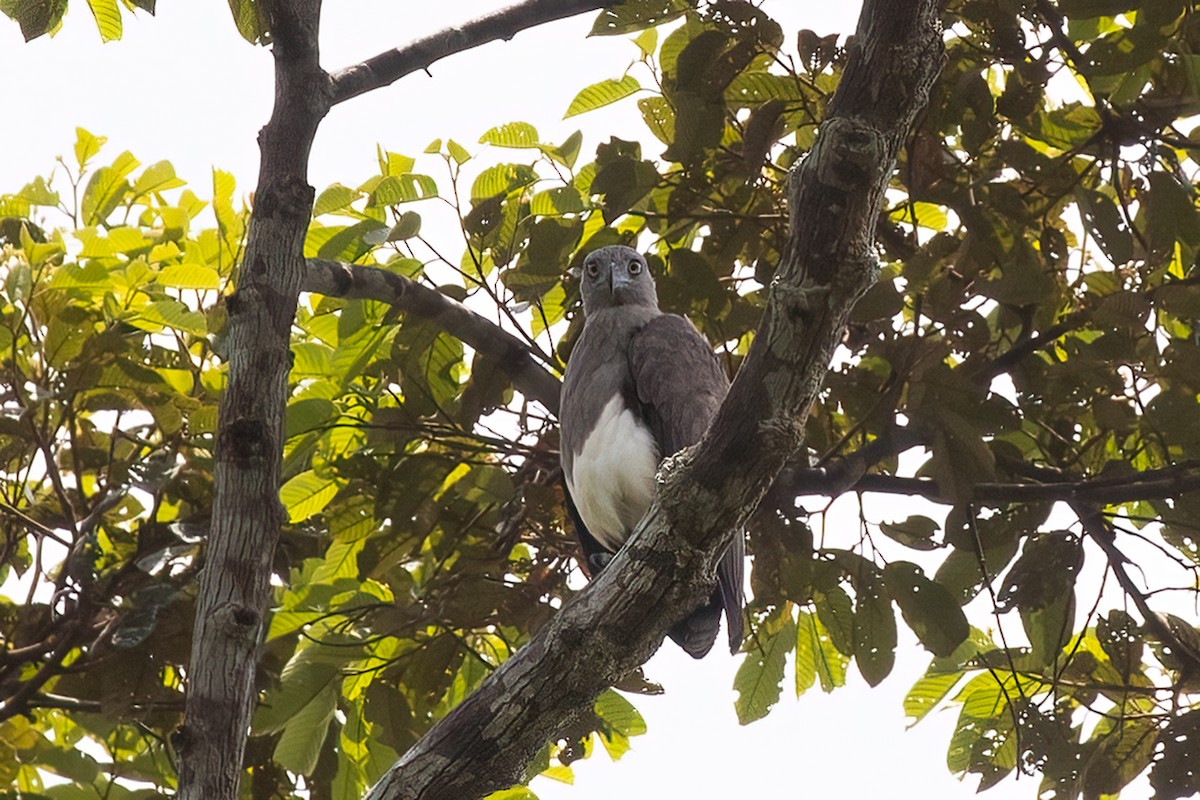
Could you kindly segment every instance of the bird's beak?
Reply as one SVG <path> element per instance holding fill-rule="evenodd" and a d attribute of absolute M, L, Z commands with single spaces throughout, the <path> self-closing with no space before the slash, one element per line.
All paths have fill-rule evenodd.
<path fill-rule="evenodd" d="M 613 297 L 619 301 L 622 300 L 627 290 L 632 284 L 632 279 L 625 270 L 614 269 L 611 273 L 611 293 Z"/>

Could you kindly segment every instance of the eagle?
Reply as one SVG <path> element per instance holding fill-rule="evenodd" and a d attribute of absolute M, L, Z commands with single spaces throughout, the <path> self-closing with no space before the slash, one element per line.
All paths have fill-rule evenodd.
<path fill-rule="evenodd" d="M 585 571 L 594 575 L 624 543 L 651 504 L 658 465 L 665 458 L 700 441 L 729 389 L 729 381 L 709 343 L 686 318 L 660 311 L 654 280 L 642 255 L 629 247 L 617 245 L 599 248 L 584 258 L 580 277 L 585 323 L 567 364 L 560 404 L 561 456 L 568 508 L 585 554 Z M 743 638 L 743 586 L 744 540 L 738 536 L 719 562 L 716 587 L 708 602 L 672 628 L 668 635 L 691 656 L 699 659 L 708 653 L 716 640 L 722 611 L 726 617 L 730 651 L 737 653 Z"/>

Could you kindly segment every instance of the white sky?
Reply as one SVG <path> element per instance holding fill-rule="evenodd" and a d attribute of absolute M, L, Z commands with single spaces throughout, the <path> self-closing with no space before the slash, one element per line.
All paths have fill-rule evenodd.
<path fill-rule="evenodd" d="M 900 699 L 929 661 L 904 627 L 895 673 L 879 689 L 869 690 L 851 666 L 850 686 L 827 696 L 815 688 L 797 702 L 786 679 L 782 701 L 768 718 L 743 729 L 737 725 L 731 685 L 739 660 L 717 649 L 697 663 L 669 644 L 647 666 L 648 675 L 668 687 L 665 697 L 634 699 L 651 731 L 633 741 L 633 751 L 614 766 L 602 752 L 577 766 L 575 787 L 539 780 L 534 787 L 544 800 L 595 800 L 612 797 L 644 798 L 670 794 L 704 799 L 736 796 L 841 798 L 916 797 L 939 800 L 974 796 L 975 778 L 960 783 L 945 770 L 945 755 L 956 712 L 941 712 L 907 733 Z M 76 0 L 59 36 L 24 44 L 16 24 L 0 20 L 0 70 L 22 93 L 10 85 L 0 137 L 0 191 L 15 191 L 28 180 L 53 168 L 56 154 L 70 157 L 77 124 L 109 139 L 98 164 L 128 148 L 146 165 L 166 158 L 201 197 L 210 197 L 209 170 L 213 165 L 235 174 L 241 194 L 253 188 L 259 162 L 255 135 L 270 114 L 273 65 L 268 51 L 245 44 L 235 31 L 224 2 L 161 0 L 157 17 L 126 18 L 124 40 L 102 46 L 83 0 Z M 355 185 L 375 172 L 375 145 L 416 157 L 435 138 L 454 138 L 476 153 L 478 136 L 494 125 L 519 119 L 535 124 L 545 140 L 560 141 L 580 126 L 585 133 L 581 164 L 608 135 L 649 140 L 631 100 L 612 109 L 564 121 L 560 117 L 579 88 L 602 79 L 620 77 L 637 52 L 625 38 L 585 39 L 592 14 L 523 33 L 510 42 L 492 44 L 433 65 L 432 78 L 421 73 L 335 108 L 322 125 L 312 155 L 310 180 L 318 190 L 335 181 Z M 434 3 L 379 0 L 327 2 L 322 35 L 323 66 L 332 71 L 495 6 L 478 0 Z M 808 26 L 821 34 L 853 31 L 859 3 L 765 1 L 764 8 L 783 24 L 792 53 L 797 29 Z M 830 527 L 827 544 L 850 547 L 858 538 L 857 514 L 847 504 L 844 528 Z M 1037 779 L 1021 779 L 986 793 L 993 800 L 1034 797 Z M 443 247 L 457 258 L 462 242 L 446 230 Z M 423 232 L 438 241 L 439 233 L 427 223 Z M 662 148 L 650 141 L 646 154 L 657 155 Z"/>

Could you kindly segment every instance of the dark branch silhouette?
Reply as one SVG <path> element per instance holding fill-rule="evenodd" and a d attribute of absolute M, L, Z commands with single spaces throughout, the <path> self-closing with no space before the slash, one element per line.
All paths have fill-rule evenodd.
<path fill-rule="evenodd" d="M 336 104 L 372 90 L 386 86 L 411 73 L 428 69 L 435 62 L 450 55 L 465 51 L 496 40 L 509 40 L 519 32 L 549 22 L 614 5 L 614 0 L 527 0 L 483 16 L 461 25 L 448 28 L 403 46 L 385 52 L 332 74 L 332 104 Z"/>

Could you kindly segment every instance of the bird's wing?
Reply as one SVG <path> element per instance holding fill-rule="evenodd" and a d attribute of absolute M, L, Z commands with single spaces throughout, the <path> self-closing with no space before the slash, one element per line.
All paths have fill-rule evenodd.
<path fill-rule="evenodd" d="M 709 344 L 688 320 L 678 316 L 664 314 L 651 320 L 632 338 L 629 350 L 630 369 L 643 417 L 661 446 L 664 457 L 697 443 L 703 435 L 728 391 L 729 382 Z M 717 572 L 720 603 L 725 608 L 731 649 L 736 652 L 742 642 L 744 595 L 743 591 L 744 543 L 740 534 L 721 559 Z M 712 604 L 680 624 L 671 636 L 696 658 L 702 656 L 711 645 L 715 627 Z M 693 639 L 697 641 L 693 647 L 683 643 Z M 691 632 L 689 624 L 698 629 Z"/>
<path fill-rule="evenodd" d="M 676 315 L 663 314 L 650 320 L 630 340 L 629 363 L 635 391 L 645 420 L 659 443 L 665 458 L 697 442 L 703 435 L 728 390 L 729 382 L 709 344 L 688 320 Z"/>

